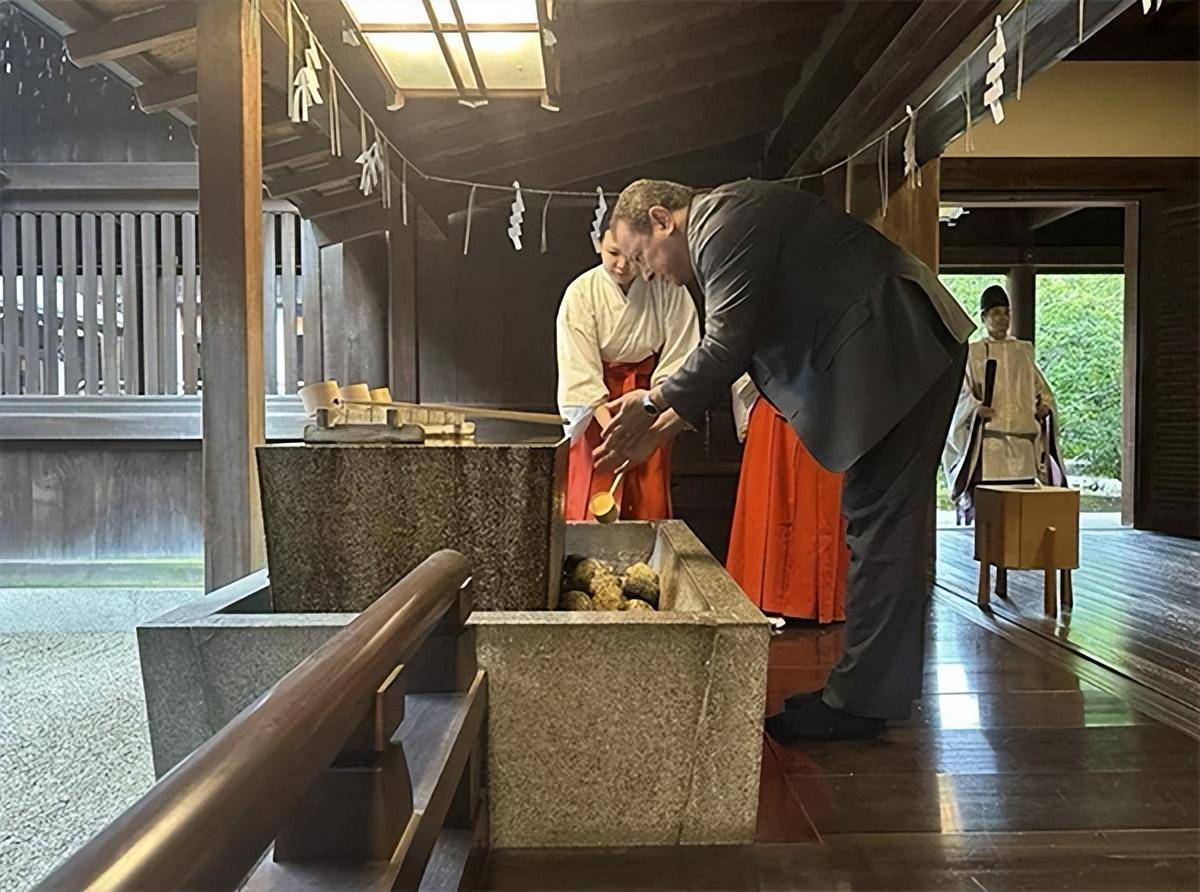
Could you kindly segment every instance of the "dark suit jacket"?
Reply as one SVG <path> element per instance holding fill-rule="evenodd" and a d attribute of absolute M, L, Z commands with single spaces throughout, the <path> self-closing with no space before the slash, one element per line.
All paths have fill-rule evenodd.
<path fill-rule="evenodd" d="M 975 326 L 926 266 L 864 223 L 791 186 L 745 180 L 698 195 L 691 204 L 686 231 L 692 263 L 705 302 L 706 318 L 703 341 L 682 368 L 662 385 L 665 401 L 690 423 L 697 426 L 707 408 L 746 370 L 762 393 L 786 416 L 816 460 L 831 470 L 844 471 L 888 433 L 948 367 L 956 344 L 965 341 Z"/>

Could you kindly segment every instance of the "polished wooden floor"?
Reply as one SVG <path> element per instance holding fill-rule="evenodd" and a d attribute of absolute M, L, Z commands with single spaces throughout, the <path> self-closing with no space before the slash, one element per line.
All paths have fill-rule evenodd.
<path fill-rule="evenodd" d="M 992 598 L 992 611 L 1051 642 L 1099 663 L 1158 694 L 1176 701 L 1191 717 L 1191 726 L 1200 728 L 1200 543 L 1140 531 L 1116 529 L 1081 532 L 1080 568 L 1074 572 L 1074 610 L 1053 619 L 1044 616 L 1042 574 L 1038 571 L 1009 571 L 1009 599 Z M 937 583 L 944 588 L 974 603 L 979 568 L 973 557 L 973 532 L 969 530 L 944 530 L 939 533 Z"/>
<path fill-rule="evenodd" d="M 934 596 L 928 630 L 924 695 L 909 722 L 893 724 L 880 741 L 813 744 L 789 750 L 765 741 L 757 844 L 746 848 L 495 852 L 485 868 L 486 889 L 917 889 L 1196 890 L 1200 884 L 1200 794 L 1197 741 L 1136 711 L 1120 698 L 1000 636 L 971 617 L 972 606 L 943 592 Z M 786 693 L 818 686 L 842 650 L 842 629 L 837 626 L 792 628 L 772 641 L 767 709 L 776 711 Z"/>

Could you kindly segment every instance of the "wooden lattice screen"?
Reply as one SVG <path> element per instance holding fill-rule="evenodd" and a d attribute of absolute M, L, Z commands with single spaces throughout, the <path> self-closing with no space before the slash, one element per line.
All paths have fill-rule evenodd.
<path fill-rule="evenodd" d="M 197 214 L 190 212 L 133 212 L 67 213 L 41 211 L 0 215 L 0 394 L 193 394 L 203 387 L 200 359 L 202 305 L 199 266 Z M 264 213 L 264 374 L 267 393 L 294 393 L 304 382 L 321 378 L 320 295 L 317 246 L 310 224 L 291 212 Z"/>

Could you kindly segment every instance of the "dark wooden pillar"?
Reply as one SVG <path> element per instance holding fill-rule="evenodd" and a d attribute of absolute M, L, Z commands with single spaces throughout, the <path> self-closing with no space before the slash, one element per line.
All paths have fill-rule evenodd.
<path fill-rule="evenodd" d="M 886 216 L 881 216 L 877 210 L 866 217 L 867 221 L 894 242 L 924 262 L 936 274 L 939 267 L 939 225 L 940 159 L 934 158 L 921 167 L 921 187 L 910 188 L 901 178 L 897 188 L 890 193 Z"/>
<path fill-rule="evenodd" d="M 342 385 L 363 382 L 374 388 L 388 384 L 388 354 L 387 335 L 388 313 L 388 246 L 384 233 L 374 233 L 352 240 L 328 245 L 320 249 L 321 291 L 324 375 Z"/>
<path fill-rule="evenodd" d="M 1035 341 L 1036 313 L 1036 268 L 1031 265 L 1019 265 L 1010 269 L 1007 276 L 1007 286 L 1011 307 L 1011 333 L 1014 337 L 1031 342 Z"/>
<path fill-rule="evenodd" d="M 394 399 L 405 401 L 419 401 L 417 287 L 418 240 L 416 210 L 410 197 L 408 225 L 404 225 L 402 207 L 393 204 L 388 234 L 389 289 L 387 326 L 388 334 L 388 382 Z"/>
<path fill-rule="evenodd" d="M 197 3 L 199 126 L 199 158 L 202 300 L 203 434 L 205 586 L 210 591 L 264 566 L 265 552 L 254 450 L 265 439 L 262 291 L 261 57 L 259 7 L 254 0 Z"/>
<path fill-rule="evenodd" d="M 1139 389 L 1140 345 L 1139 302 L 1140 259 L 1141 252 L 1139 239 L 1141 211 L 1141 202 L 1131 202 L 1124 207 L 1124 299 L 1123 322 L 1122 422 L 1121 478 L 1122 482 L 1121 521 L 1123 525 L 1136 525 L 1137 493 L 1141 490 L 1138 475 L 1138 455 L 1140 448 L 1138 410 L 1141 394 Z"/>

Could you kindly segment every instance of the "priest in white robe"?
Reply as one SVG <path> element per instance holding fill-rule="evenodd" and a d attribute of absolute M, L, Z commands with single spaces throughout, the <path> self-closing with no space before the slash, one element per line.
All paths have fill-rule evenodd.
<path fill-rule="evenodd" d="M 658 279 L 645 281 L 636 265 L 622 254 L 611 232 L 606 230 L 601 243 L 601 264 L 577 277 L 566 289 L 557 317 L 558 405 L 572 443 L 569 458 L 566 509 L 567 520 L 587 520 L 590 495 L 610 487 L 613 475 L 594 473 L 592 455 L 611 419 L 604 405 L 632 390 L 654 388 L 678 369 L 699 343 L 699 324 L 694 304 L 686 289 Z M 665 519 L 671 516 L 670 485 L 670 443 L 659 448 L 647 462 L 627 470 L 614 496 L 623 519 Z"/>
<path fill-rule="evenodd" d="M 963 383 L 943 454 L 943 469 L 960 524 L 974 522 L 973 493 L 978 483 L 1045 483 L 1063 486 L 1065 480 L 1057 444 L 1054 394 L 1035 361 L 1032 343 L 1010 337 L 1010 300 L 1001 285 L 989 286 L 981 295 L 981 315 L 987 330 L 986 337 L 970 344 Z M 988 363 L 995 363 L 994 382 L 988 386 Z"/>

